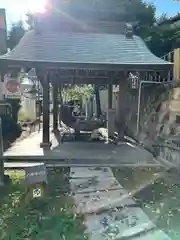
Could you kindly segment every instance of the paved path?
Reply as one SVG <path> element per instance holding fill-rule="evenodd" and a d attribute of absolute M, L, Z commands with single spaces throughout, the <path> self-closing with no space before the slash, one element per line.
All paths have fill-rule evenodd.
<path fill-rule="evenodd" d="M 99 240 L 110 239 L 112 240 L 131 239 L 132 236 L 134 240 L 160 240 L 170 240 L 170 238 L 162 231 L 157 228 L 154 223 L 151 222 L 147 216 L 130 196 L 130 194 L 116 181 L 110 168 L 90 168 L 80 168 L 71 168 L 71 189 L 74 194 L 74 199 L 76 206 L 76 212 L 84 214 L 87 231 L 90 240 Z"/>

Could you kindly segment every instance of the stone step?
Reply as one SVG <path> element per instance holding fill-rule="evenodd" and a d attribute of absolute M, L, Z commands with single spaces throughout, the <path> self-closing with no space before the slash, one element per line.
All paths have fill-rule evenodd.
<path fill-rule="evenodd" d="M 127 208 L 119 210 L 114 209 L 102 214 L 94 216 L 87 216 L 85 220 L 85 222 L 88 227 L 88 232 L 92 234 L 90 239 L 94 240 L 99 239 L 97 240 L 106 239 L 118 239 L 125 238 L 129 239 L 135 235 L 145 231 L 148 231 L 155 228 L 155 226 L 144 213 L 140 208 L 133 207 L 131 208 Z"/>
<path fill-rule="evenodd" d="M 105 178 L 108 177 L 113 177 L 113 173 L 112 172 L 109 168 L 105 167 L 92 167 L 84 168 L 83 171 L 81 167 L 72 167 L 70 171 L 70 177 L 73 178 L 91 178 L 96 177 L 96 176 Z"/>
<path fill-rule="evenodd" d="M 71 169 L 71 188 L 74 193 L 73 197 L 76 208 L 76 212 L 84 214 L 85 219 L 86 231 L 89 236 L 88 240 L 102 240 L 106 239 L 117 240 L 133 239 L 142 240 L 158 239 L 167 240 L 171 239 L 162 231 L 157 230 L 155 225 L 142 210 L 124 188 L 116 181 L 110 168 L 87 168 L 82 170 L 82 168 L 75 167 Z M 120 188 L 115 190 L 114 188 Z"/>
<path fill-rule="evenodd" d="M 102 178 L 98 176 L 99 177 L 89 178 L 72 179 L 70 180 L 71 190 L 72 192 L 76 192 L 76 194 L 80 193 L 84 193 L 102 191 L 110 191 L 120 189 L 122 189 L 122 186 L 120 186 L 117 180 L 113 177 L 106 178 Z"/>
<path fill-rule="evenodd" d="M 125 190 L 124 189 L 119 189 L 119 190 L 100 192 L 94 192 L 86 194 L 76 194 L 74 197 L 75 203 L 77 206 L 77 211 L 78 213 L 89 214 L 101 212 L 107 210 L 111 208 L 121 207 L 122 208 L 127 205 L 135 205 L 135 203 L 133 199 L 129 198 L 129 196 Z"/>

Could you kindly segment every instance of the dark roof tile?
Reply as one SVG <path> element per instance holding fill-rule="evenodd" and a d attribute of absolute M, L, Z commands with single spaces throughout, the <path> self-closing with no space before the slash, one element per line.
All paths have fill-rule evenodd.
<path fill-rule="evenodd" d="M 157 57 L 149 51 L 142 39 L 134 35 L 133 38 L 126 38 L 126 36 L 122 34 L 116 34 L 118 35 L 110 34 L 84 33 L 65 33 L 43 32 L 38 34 L 33 30 L 28 32 L 27 32 L 15 49 L 8 53 L 0 57 L 1 60 L 6 60 L 29 61 L 35 62 L 38 61 L 54 63 L 69 63 L 102 64 L 114 64 L 121 65 L 125 64 L 144 65 L 168 65 L 169 63 Z"/>

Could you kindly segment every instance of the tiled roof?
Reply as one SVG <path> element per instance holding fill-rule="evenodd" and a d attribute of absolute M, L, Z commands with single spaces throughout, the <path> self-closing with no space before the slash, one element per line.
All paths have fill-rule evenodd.
<path fill-rule="evenodd" d="M 15 49 L 8 53 L 0 57 L 0 60 L 9 60 L 12 62 L 16 61 L 25 62 L 40 62 L 62 64 L 70 63 L 71 64 L 92 64 L 117 65 L 121 66 L 130 65 L 152 66 L 165 67 L 169 65 L 169 63 L 153 55 L 146 46 L 142 39 L 136 36 L 132 38 L 127 38 L 126 35 L 120 34 L 106 34 L 90 33 L 60 32 L 59 33 L 50 31 L 38 33 L 32 30 L 27 32 Z"/>

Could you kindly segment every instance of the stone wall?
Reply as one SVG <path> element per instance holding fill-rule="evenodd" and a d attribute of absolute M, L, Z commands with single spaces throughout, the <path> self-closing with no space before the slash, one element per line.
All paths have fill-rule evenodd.
<path fill-rule="evenodd" d="M 180 147 L 175 146 L 172 144 L 170 144 L 166 146 L 164 145 L 160 145 L 155 147 L 156 152 L 156 156 L 159 157 L 159 160 L 164 162 L 166 165 L 166 163 L 171 167 L 179 168 L 180 166 Z"/>
<path fill-rule="evenodd" d="M 169 91 L 169 99 L 166 99 L 166 101 L 162 102 L 160 112 L 159 110 L 158 118 L 158 122 L 157 131 L 159 131 L 161 135 L 169 136 L 176 136 L 180 135 L 180 88 L 178 87 L 171 89 L 171 91 Z"/>
<path fill-rule="evenodd" d="M 161 85 L 157 85 L 153 84 L 149 85 L 145 84 L 142 88 L 141 96 L 140 115 L 139 130 L 139 134 L 137 134 L 137 122 L 138 100 L 138 89 L 134 90 L 129 88 L 128 83 L 124 81 L 119 85 L 119 90 L 117 98 L 113 99 L 113 105 L 116 110 L 116 125 L 118 132 L 123 134 L 128 135 L 137 139 L 141 143 L 142 143 L 147 147 L 151 147 L 155 143 L 157 143 L 159 137 L 163 136 L 168 138 L 174 136 L 180 136 L 180 86 L 173 87 Z M 107 96 L 107 90 L 105 95 Z M 119 104 L 114 104 L 115 102 Z"/>
<path fill-rule="evenodd" d="M 147 148 L 153 150 L 153 145 L 158 143 L 160 137 L 167 139 L 180 136 L 180 87 L 167 88 L 160 86 L 150 86 L 143 89 L 142 92 L 141 103 L 139 128 L 140 130 L 138 135 L 136 134 L 137 120 L 138 98 L 138 93 L 136 89 L 134 92 L 128 91 L 126 99 L 126 106 L 128 102 L 128 110 L 125 115 L 126 125 L 126 130 L 125 134 L 129 135 L 135 138 Z M 166 153 L 170 151 L 167 149 Z"/>
<path fill-rule="evenodd" d="M 141 96 L 140 113 L 140 118 L 139 127 L 140 133 L 138 136 L 136 131 L 137 129 L 137 123 L 138 101 L 138 90 L 129 90 L 127 94 L 128 94 L 128 99 L 129 105 L 128 110 L 129 110 L 126 116 L 126 126 L 129 131 L 133 136 L 137 138 L 141 138 L 143 134 L 144 135 L 151 135 L 155 134 L 156 128 L 156 124 L 157 120 L 156 117 L 157 113 L 157 109 L 163 100 L 166 99 L 166 92 L 167 92 L 164 87 L 158 87 L 154 85 L 142 88 Z"/>

